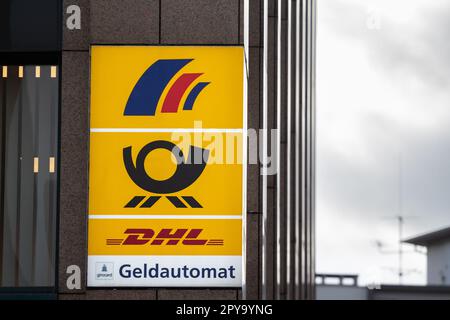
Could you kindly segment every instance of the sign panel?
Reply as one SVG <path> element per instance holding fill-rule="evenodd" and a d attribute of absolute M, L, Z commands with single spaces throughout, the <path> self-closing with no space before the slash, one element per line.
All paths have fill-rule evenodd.
<path fill-rule="evenodd" d="M 227 148 L 226 144 L 216 140 L 210 141 L 204 134 L 184 134 L 186 142 L 178 143 L 174 141 L 176 135 L 169 133 L 142 132 L 125 134 L 116 132 L 112 133 L 92 133 L 90 142 L 91 152 L 90 194 L 89 213 L 94 214 L 177 214 L 175 213 L 202 215 L 220 214 L 231 215 L 242 215 L 242 147 L 241 134 L 218 133 L 221 139 L 231 141 L 232 145 Z M 173 188 L 170 193 L 187 197 L 192 197 L 202 206 L 196 206 L 186 202 L 186 206 L 180 213 L 176 204 L 172 204 L 170 200 L 161 198 L 152 205 L 144 205 L 151 195 L 162 196 L 162 186 L 155 181 L 151 182 L 150 178 L 161 181 L 165 181 Z M 195 151 L 191 151 L 192 146 L 208 152 L 208 159 L 204 162 L 206 153 L 202 152 L 199 163 L 187 164 L 180 169 L 172 152 L 174 147 L 179 148 L 186 161 L 190 154 L 194 157 Z M 147 154 L 143 163 L 144 169 L 139 175 L 137 159 L 152 147 L 156 148 Z M 140 202 L 130 203 L 136 197 L 143 197 Z M 193 140 L 195 135 L 201 138 L 199 142 Z M 198 173 L 198 176 L 190 173 L 190 171 Z M 225 159 L 216 155 L 223 154 Z M 212 151 L 217 148 L 215 156 Z M 186 180 L 189 175 L 192 181 Z M 124 150 L 129 152 L 124 155 Z M 175 175 L 178 169 L 179 174 Z"/>
<path fill-rule="evenodd" d="M 243 213 L 245 209 L 244 193 L 245 189 L 244 145 L 243 134 L 245 128 L 244 91 L 244 56 L 242 47 L 183 47 L 119 46 L 93 46 L 91 52 L 91 112 L 89 197 L 88 286 L 141 286 L 150 287 L 183 286 L 239 287 L 242 282 Z"/>

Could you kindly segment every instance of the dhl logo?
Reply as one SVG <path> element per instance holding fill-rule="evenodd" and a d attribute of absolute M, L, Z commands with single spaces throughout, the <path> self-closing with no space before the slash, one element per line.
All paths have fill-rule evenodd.
<path fill-rule="evenodd" d="M 187 229 L 183 228 L 175 229 L 162 229 L 157 233 L 152 229 L 129 228 L 124 231 L 124 234 L 129 235 L 124 239 L 106 239 L 106 243 L 108 246 L 115 245 L 121 245 L 125 246 L 136 245 L 167 245 L 171 246 L 180 244 L 186 246 L 202 246 L 206 245 L 211 246 L 224 246 L 224 239 L 198 239 L 203 229 Z"/>
<path fill-rule="evenodd" d="M 179 71 L 194 59 L 161 59 L 152 64 L 142 75 L 134 87 L 128 99 L 124 113 L 125 116 L 154 116 L 156 111 L 157 106 L 163 92 L 171 80 Z M 162 104 L 161 113 L 174 113 L 178 112 L 182 98 L 194 81 L 202 75 L 202 73 L 182 73 L 175 81 L 169 89 L 165 98 Z M 198 82 L 188 94 L 182 110 L 192 110 L 195 102 L 200 93 L 210 82 Z"/>

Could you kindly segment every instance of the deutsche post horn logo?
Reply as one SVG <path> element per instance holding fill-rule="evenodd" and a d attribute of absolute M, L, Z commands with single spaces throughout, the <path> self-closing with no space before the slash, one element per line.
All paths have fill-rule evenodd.
<path fill-rule="evenodd" d="M 124 116 L 154 116 L 158 103 L 163 92 L 171 80 L 179 71 L 194 59 L 161 59 L 152 64 L 143 74 L 137 82 L 132 91 L 127 102 L 124 112 Z M 201 73 L 182 73 L 175 81 L 168 91 L 162 105 L 161 113 L 174 113 L 178 112 L 182 98 L 193 82 L 203 74 Z M 195 102 L 200 93 L 210 82 L 198 82 L 189 93 L 184 103 L 183 110 L 192 110 Z"/>
<path fill-rule="evenodd" d="M 132 155 L 132 147 L 129 146 L 123 149 L 123 161 L 128 174 L 135 184 L 146 191 L 159 195 L 157 196 L 150 196 L 145 202 L 140 205 L 141 208 L 150 208 L 161 198 L 160 194 L 170 194 L 178 192 L 188 187 L 197 180 L 205 168 L 209 155 L 209 151 L 198 147 L 192 146 L 191 145 L 187 159 L 180 148 L 170 141 L 158 140 L 149 143 L 142 148 L 139 152 L 134 163 Z M 173 175 L 169 178 L 165 180 L 156 180 L 149 176 L 146 171 L 144 166 L 145 160 L 149 153 L 158 149 L 170 150 L 177 160 L 177 167 Z M 176 208 L 185 208 L 188 206 L 192 208 L 202 208 L 201 204 L 192 196 L 180 196 L 188 204 L 186 205 L 182 200 L 176 196 L 165 196 Z M 145 196 L 134 196 L 125 206 L 125 208 L 136 208 L 145 198 Z M 199 159 L 201 161 L 193 161 Z"/>

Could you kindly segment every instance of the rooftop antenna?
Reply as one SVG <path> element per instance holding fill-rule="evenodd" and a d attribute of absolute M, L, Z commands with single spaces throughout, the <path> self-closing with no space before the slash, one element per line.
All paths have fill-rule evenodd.
<path fill-rule="evenodd" d="M 399 284 L 401 285 L 402 284 L 403 276 L 403 246 L 402 242 L 403 236 L 403 231 L 404 219 L 403 215 L 402 196 L 402 157 L 401 153 L 399 153 L 398 174 L 399 172 L 398 183 L 398 187 L 399 211 L 399 215 L 396 217 L 398 221 L 398 237 L 399 235 L 398 242 L 399 240 L 398 245 L 399 254 L 398 252 L 399 274 L 398 272 L 399 280 Z"/>
<path fill-rule="evenodd" d="M 405 219 L 413 218 L 417 218 L 417 216 L 406 215 L 408 216 L 403 215 L 403 203 L 402 192 L 403 194 L 402 185 L 402 158 L 401 153 L 399 153 L 398 162 L 398 215 L 386 217 L 383 218 L 396 219 L 398 224 L 398 247 L 396 251 L 398 258 L 398 276 L 399 284 L 402 285 L 403 281 L 404 272 L 403 265 L 403 254 L 404 254 L 402 241 L 403 237 L 403 231 Z M 380 250 L 382 245 L 381 242 L 378 242 L 377 245 Z M 389 252 L 381 252 L 384 253 L 391 253 Z"/>
<path fill-rule="evenodd" d="M 401 153 L 399 153 L 398 166 L 398 210 L 399 214 L 395 217 L 398 222 L 398 276 L 400 286 L 403 282 L 403 247 L 402 243 L 403 235 L 404 218 L 403 214 L 402 195 L 402 158 Z"/>

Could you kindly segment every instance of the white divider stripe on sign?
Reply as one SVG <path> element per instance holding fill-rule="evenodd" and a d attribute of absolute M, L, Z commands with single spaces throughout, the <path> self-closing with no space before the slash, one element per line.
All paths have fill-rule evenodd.
<path fill-rule="evenodd" d="M 204 219 L 206 220 L 211 219 L 234 219 L 241 220 L 243 215 L 183 215 L 179 215 L 89 215 L 89 219 Z"/>
<path fill-rule="evenodd" d="M 154 133 L 209 133 L 207 132 L 216 133 L 216 132 L 223 133 L 243 133 L 243 129 L 233 129 L 211 128 L 91 128 L 89 132 L 102 133 L 147 133 L 145 132 Z"/>

